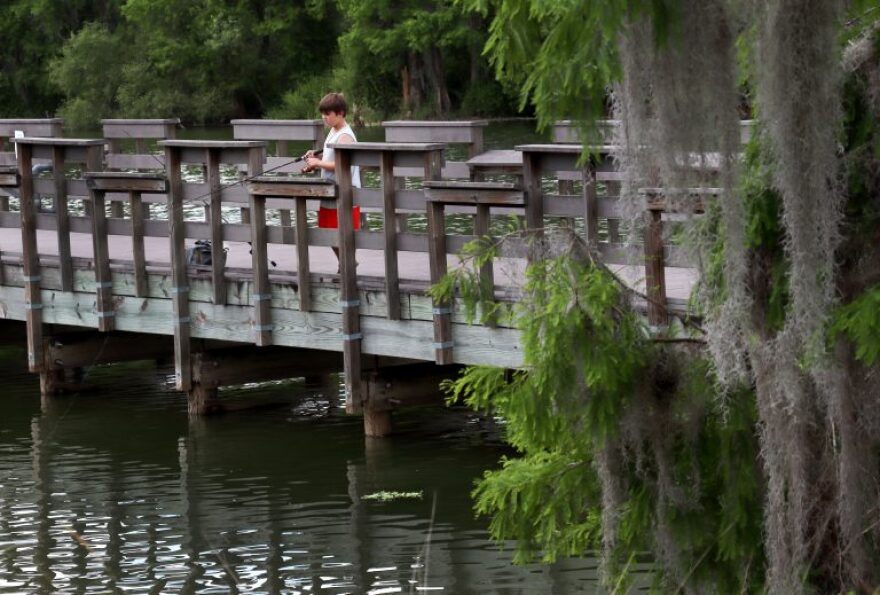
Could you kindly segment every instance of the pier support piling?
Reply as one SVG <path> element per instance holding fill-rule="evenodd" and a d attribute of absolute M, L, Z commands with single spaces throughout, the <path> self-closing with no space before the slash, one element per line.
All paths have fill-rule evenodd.
<path fill-rule="evenodd" d="M 365 435 L 369 437 L 384 437 L 392 433 L 392 411 L 403 406 L 442 405 L 445 400 L 439 386 L 443 380 L 455 377 L 459 366 L 441 366 L 430 363 L 415 364 L 380 368 L 365 374 L 362 383 L 364 389 L 365 399 L 363 411 Z"/>
<path fill-rule="evenodd" d="M 202 416 L 222 412 L 224 408 L 220 400 L 217 387 L 207 386 L 197 381 L 193 381 L 191 388 L 187 392 L 187 408 L 189 416 Z"/>

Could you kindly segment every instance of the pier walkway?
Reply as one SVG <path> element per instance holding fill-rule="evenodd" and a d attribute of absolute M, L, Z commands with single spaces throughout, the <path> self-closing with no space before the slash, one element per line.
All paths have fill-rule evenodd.
<path fill-rule="evenodd" d="M 501 152 L 481 152 L 483 122 L 387 123 L 392 142 L 337 145 L 338 184 L 298 174 L 300 166 L 284 155 L 289 141 L 315 147 L 322 133 L 316 121 L 234 121 L 237 141 L 175 140 L 175 120 L 110 120 L 101 139 L 64 139 L 57 120 L 0 120 L 0 183 L 0 318 L 24 322 L 30 371 L 39 373 L 46 394 L 62 388 L 72 368 L 125 359 L 174 357 L 176 387 L 189 395 L 191 412 L 200 413 L 215 407 L 219 385 L 344 371 L 346 410 L 364 414 L 367 434 L 384 435 L 390 428 L 390 410 L 436 396 L 436 384 L 462 364 L 484 364 L 515 368 L 523 363 L 518 331 L 502 320 L 493 325 L 467 324 L 459 304 L 433 302 L 424 291 L 459 261 L 457 256 L 465 242 L 493 232 L 493 220 L 516 217 L 529 229 L 572 224 L 616 272 L 650 298 L 643 306 L 651 323 L 663 325 L 669 312 L 684 307 L 696 274 L 677 246 L 663 244 L 663 202 L 646 200 L 647 236 L 644 265 L 633 266 L 626 257 L 617 229 L 616 188 L 620 185 L 607 148 L 597 150 L 589 164 L 580 165 L 581 144 L 532 144 Z M 493 288 L 493 299 L 513 304 L 519 294 L 528 257 L 524 245 L 512 245 L 480 273 Z M 340 230 L 317 229 L 313 219 L 318 200 L 334 200 L 339 207 Z M 443 152 L 449 142 L 470 143 L 467 162 L 446 162 Z M 362 167 L 365 187 L 352 187 L 348 166 Z M 357 204 L 365 214 L 358 232 L 350 210 Z"/>

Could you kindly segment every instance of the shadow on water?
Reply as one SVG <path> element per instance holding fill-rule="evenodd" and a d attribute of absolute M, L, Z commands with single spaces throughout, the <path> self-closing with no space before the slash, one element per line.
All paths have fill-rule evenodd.
<path fill-rule="evenodd" d="M 331 408 L 327 399 L 295 381 L 224 392 L 223 397 L 239 410 L 217 418 L 188 420 L 183 396 L 164 388 L 165 377 L 146 363 L 93 368 L 88 379 L 97 390 L 41 402 L 36 379 L 25 372 L 23 352 L 7 350 L 0 352 L 4 394 L 0 402 L 0 592 L 66 592 L 221 593 L 232 592 L 299 593 L 577 593 L 596 591 L 596 560 L 578 560 L 550 566 L 513 567 L 509 555 L 487 540 L 485 520 L 473 518 L 469 493 L 474 481 L 506 451 L 490 422 L 462 410 L 421 410 L 397 417 L 398 434 L 387 440 L 364 440 L 359 418 L 348 417 Z M 421 497 L 382 501 L 363 498 L 381 491 L 421 493 Z"/>

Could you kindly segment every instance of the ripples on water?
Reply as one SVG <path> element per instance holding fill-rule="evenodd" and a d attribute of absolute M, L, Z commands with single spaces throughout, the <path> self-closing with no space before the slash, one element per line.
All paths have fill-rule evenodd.
<path fill-rule="evenodd" d="M 330 409 L 328 401 L 295 381 L 223 392 L 222 396 L 236 411 L 214 419 L 188 421 L 183 396 L 164 389 L 164 378 L 147 363 L 94 368 L 87 379 L 97 390 L 40 403 L 36 378 L 25 373 L 25 359 L 19 350 L 0 351 L 4 393 L 0 403 L 0 593 L 456 593 L 575 593 L 596 591 L 594 560 L 578 561 L 547 567 L 513 567 L 508 553 L 488 541 L 483 519 L 474 520 L 468 495 L 474 481 L 505 452 L 490 424 L 463 411 L 427 410 L 397 416 L 398 434 L 389 439 L 364 441 L 360 421 Z M 423 492 L 425 498 L 379 502 L 361 497 L 379 491 Z"/>

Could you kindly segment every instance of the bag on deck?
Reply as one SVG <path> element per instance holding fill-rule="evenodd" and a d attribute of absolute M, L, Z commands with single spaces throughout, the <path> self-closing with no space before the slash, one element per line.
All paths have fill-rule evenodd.
<path fill-rule="evenodd" d="M 197 240 L 194 245 L 186 250 L 186 261 L 188 265 L 196 265 L 209 266 L 213 264 L 212 257 L 212 245 L 210 240 Z"/>

